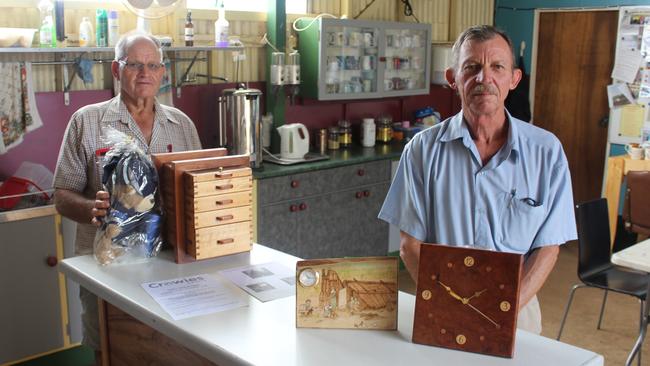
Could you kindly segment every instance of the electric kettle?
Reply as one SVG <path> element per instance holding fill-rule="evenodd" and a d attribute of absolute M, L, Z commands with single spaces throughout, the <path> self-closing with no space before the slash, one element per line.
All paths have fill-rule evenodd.
<path fill-rule="evenodd" d="M 307 129 L 303 124 L 297 123 L 283 125 L 277 128 L 277 130 L 281 138 L 281 144 L 280 157 L 283 159 L 303 159 L 309 150 L 309 134 Z"/>

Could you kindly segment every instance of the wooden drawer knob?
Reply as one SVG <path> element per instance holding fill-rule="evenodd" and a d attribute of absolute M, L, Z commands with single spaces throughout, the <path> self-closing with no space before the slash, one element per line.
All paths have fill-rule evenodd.
<path fill-rule="evenodd" d="M 307 205 L 305 203 L 301 203 L 299 206 L 300 211 L 304 211 L 303 210 L 307 209 Z"/>
<path fill-rule="evenodd" d="M 299 181 L 297 180 L 292 180 L 290 184 L 292 188 L 296 188 L 299 187 Z"/>
<path fill-rule="evenodd" d="M 363 169 L 358 169 L 357 174 L 359 176 L 364 176 L 365 174 L 365 170 Z"/>
<path fill-rule="evenodd" d="M 226 173 L 220 172 L 222 173 L 215 173 L 214 177 L 217 178 L 227 178 L 232 177 L 232 173 Z"/>
<path fill-rule="evenodd" d="M 233 200 L 231 199 L 227 199 L 223 200 L 219 200 L 215 202 L 217 206 L 218 205 L 223 205 L 232 204 L 233 202 Z"/>
<path fill-rule="evenodd" d="M 295 212 L 299 209 L 298 205 L 294 204 L 291 204 L 289 210 L 290 208 L 290 212 Z"/>
<path fill-rule="evenodd" d="M 215 188 L 217 190 L 223 190 L 232 189 L 234 187 L 233 184 L 225 184 L 221 185 L 216 185 Z"/>
<path fill-rule="evenodd" d="M 234 240 L 233 238 L 229 238 L 227 239 L 223 239 L 217 240 L 217 244 L 221 244 L 220 245 L 232 243 L 234 242 Z"/>
<path fill-rule="evenodd" d="M 359 191 L 360 192 L 356 192 L 355 194 L 355 198 L 357 199 L 361 199 L 363 197 L 363 193 Z"/>
<path fill-rule="evenodd" d="M 217 221 L 226 221 L 231 220 L 235 217 L 232 215 L 227 215 L 223 216 L 218 216 L 216 217 Z"/>
<path fill-rule="evenodd" d="M 363 195 L 364 197 L 368 197 L 370 196 L 370 192 L 369 190 L 365 190 L 364 192 L 363 190 Z"/>

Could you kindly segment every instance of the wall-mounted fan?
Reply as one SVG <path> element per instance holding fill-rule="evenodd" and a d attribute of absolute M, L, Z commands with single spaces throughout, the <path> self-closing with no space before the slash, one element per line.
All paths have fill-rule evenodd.
<path fill-rule="evenodd" d="M 162 18 L 174 12 L 176 8 L 181 2 L 180 0 L 123 0 L 125 7 L 130 11 L 137 16 L 137 29 L 146 32 L 151 33 L 149 20 Z"/>

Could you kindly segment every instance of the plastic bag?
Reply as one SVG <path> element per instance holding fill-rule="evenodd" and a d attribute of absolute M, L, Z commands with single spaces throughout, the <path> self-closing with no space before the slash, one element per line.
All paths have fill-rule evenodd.
<path fill-rule="evenodd" d="M 131 263 L 140 262 L 157 255 L 162 245 L 161 227 L 162 219 L 158 195 L 158 177 L 156 169 L 150 159 L 138 146 L 134 139 L 111 127 L 103 128 L 103 142 L 112 146 L 103 159 L 103 175 L 102 179 L 103 189 L 110 194 L 110 207 L 95 238 L 94 245 L 94 256 L 101 265 L 112 263 Z"/>

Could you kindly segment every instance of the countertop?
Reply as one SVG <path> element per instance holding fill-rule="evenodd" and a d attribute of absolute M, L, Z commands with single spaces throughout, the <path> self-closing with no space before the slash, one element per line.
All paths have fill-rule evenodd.
<path fill-rule="evenodd" d="M 326 169 L 372 161 L 389 159 L 394 160 L 399 159 L 404 148 L 405 144 L 398 142 L 387 144 L 377 144 L 373 147 L 365 147 L 355 144 L 348 148 L 342 148 L 338 150 L 327 150 L 327 154 L 330 158 L 326 160 L 288 165 L 279 165 L 264 161 L 261 168 L 253 169 L 253 177 L 256 179 L 262 179 L 301 173 L 318 170 Z"/>
<path fill-rule="evenodd" d="M 59 267 L 67 276 L 147 325 L 172 338 L 179 343 L 219 365 L 384 365 L 391 366 L 403 364 L 424 365 L 433 363 L 443 365 L 526 365 L 603 365 L 603 357 L 593 352 L 520 330 L 516 333 L 515 358 L 507 359 L 411 343 L 415 297 L 400 291 L 398 310 L 398 331 L 368 330 L 297 329 L 295 325 L 295 295 L 263 303 L 250 296 L 218 274 L 219 270 L 274 261 L 293 269 L 298 258 L 254 243 L 253 251 L 180 265 L 173 262 L 169 250 L 146 263 L 129 265 L 99 266 L 91 255 L 64 259 Z M 140 287 L 142 283 L 194 275 L 208 274 L 243 296 L 248 306 L 231 310 L 175 321 Z"/>

